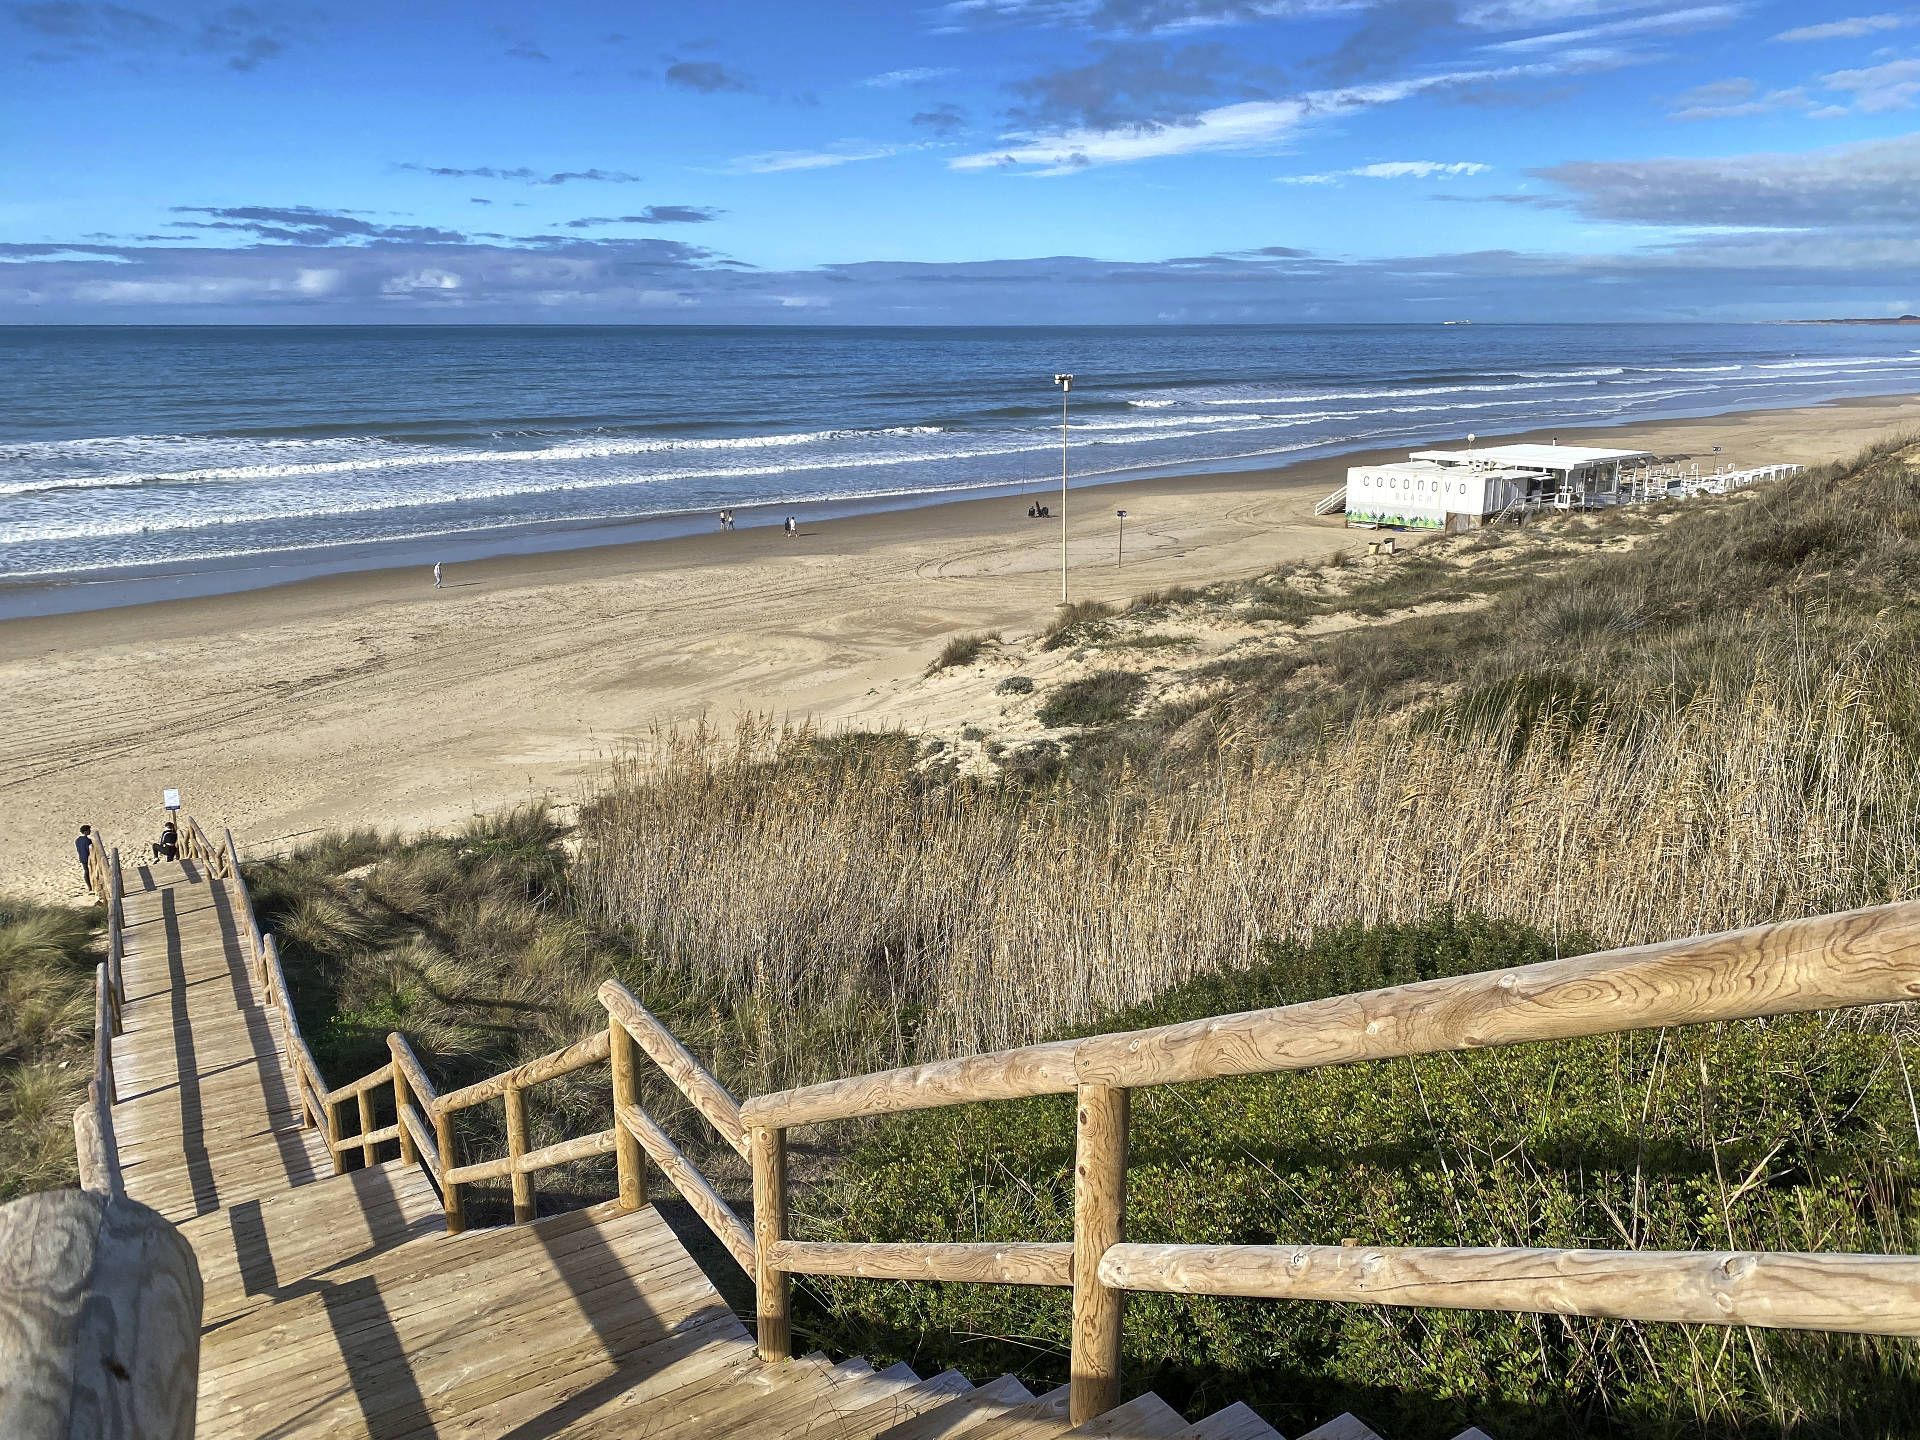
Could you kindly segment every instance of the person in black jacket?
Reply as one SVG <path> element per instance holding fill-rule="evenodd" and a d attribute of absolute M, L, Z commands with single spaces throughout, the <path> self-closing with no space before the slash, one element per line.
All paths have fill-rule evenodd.
<path fill-rule="evenodd" d="M 90 868 L 90 859 L 94 844 L 90 825 L 83 824 L 75 843 L 78 856 L 83 872 L 83 878 L 87 888 L 92 889 L 92 882 Z"/>
<path fill-rule="evenodd" d="M 163 827 L 157 846 L 161 858 L 167 861 L 175 861 L 178 857 L 178 832 L 174 822 L 170 817 Z"/>

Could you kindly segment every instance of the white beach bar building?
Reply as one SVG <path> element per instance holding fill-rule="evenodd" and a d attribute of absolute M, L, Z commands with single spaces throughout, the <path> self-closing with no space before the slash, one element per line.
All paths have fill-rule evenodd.
<path fill-rule="evenodd" d="M 1344 499 L 1348 525 L 1441 529 L 1474 528 L 1515 505 L 1572 508 L 1619 503 L 1623 470 L 1652 462 L 1653 452 L 1553 445 L 1523 444 L 1412 453 L 1406 462 L 1349 467 Z"/>

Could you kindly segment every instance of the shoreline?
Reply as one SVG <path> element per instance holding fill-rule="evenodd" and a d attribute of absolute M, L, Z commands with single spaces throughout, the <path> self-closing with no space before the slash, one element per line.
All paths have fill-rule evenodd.
<path fill-rule="evenodd" d="M 471 815 L 530 800 L 579 797 L 610 755 L 649 742 L 656 728 L 707 719 L 724 731 L 735 716 L 809 717 L 826 726 L 911 727 L 945 717 L 956 697 L 922 672 L 946 638 L 965 632 L 1035 633 L 1050 621 L 1060 598 L 1059 521 L 1028 521 L 1021 498 L 978 498 L 806 522 L 792 540 L 771 526 L 453 563 L 439 592 L 422 566 L 346 572 L 217 596 L 0 621 L 0 788 L 17 820 L 0 855 L 0 888 L 48 899 L 78 898 L 70 835 L 84 821 L 129 852 L 157 832 L 161 788 L 180 788 L 189 810 L 223 817 L 250 854 L 268 854 L 320 829 L 365 825 L 407 831 L 456 826 Z M 1073 598 L 1123 601 L 1149 589 L 1242 577 L 1355 546 L 1362 537 L 1312 509 L 1368 451 L 1257 469 L 1083 485 L 1069 496 Z M 1559 430 L 1563 444 L 1590 439 L 1739 463 L 1839 460 L 1888 435 L 1920 434 L 1920 397 L 1902 395 L 1621 427 Z M 1127 509 L 1124 568 L 1116 566 L 1116 508 Z M 1417 441 L 1374 452 L 1400 459 Z"/>
<path fill-rule="evenodd" d="M 711 508 L 585 521 L 545 521 L 492 530 L 399 540 L 359 541 L 251 556 L 220 557 L 114 570 L 77 571 L 10 580 L 0 575 L 0 627 L 19 621 L 231 596 L 358 577 L 412 573 L 440 561 L 454 567 L 515 564 L 523 573 L 548 558 L 720 537 Z M 1343 484 L 1346 467 L 1402 458 L 1410 450 L 1459 442 L 1413 438 L 1387 446 L 1335 448 L 1294 456 L 1278 452 L 1265 463 L 1206 462 L 1145 467 L 1070 483 L 1068 509 L 1073 496 L 1182 482 L 1271 483 L 1309 471 L 1328 474 L 1329 492 Z M 999 503 L 1036 495 L 1051 502 L 1048 482 L 987 482 L 958 491 L 904 491 L 882 496 L 735 505 L 748 531 L 769 529 L 790 513 L 806 524 L 857 521 Z M 1628 419 L 1555 431 L 1539 429 L 1481 438 L 1485 444 L 1534 442 L 1558 434 L 1596 439 L 1629 427 L 1670 430 L 1824 410 L 1883 406 L 1907 398 L 1897 394 L 1846 397 L 1801 407 L 1722 411 L 1647 421 Z M 1754 456 L 1751 463 L 1769 463 L 1772 457 Z"/>

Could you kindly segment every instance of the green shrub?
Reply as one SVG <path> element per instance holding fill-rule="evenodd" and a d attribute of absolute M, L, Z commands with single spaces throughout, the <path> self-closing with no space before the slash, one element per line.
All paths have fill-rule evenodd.
<path fill-rule="evenodd" d="M 1035 683 L 1031 677 L 1024 675 L 1013 675 L 1004 679 L 996 685 L 994 693 L 1008 695 L 1023 695 L 1032 693 L 1035 688 Z"/>
<path fill-rule="evenodd" d="M 1056 688 L 1038 710 L 1037 717 L 1041 724 L 1051 727 L 1105 725 L 1125 719 L 1132 711 L 1145 687 L 1145 678 L 1132 671 L 1102 670 L 1069 682 Z"/>

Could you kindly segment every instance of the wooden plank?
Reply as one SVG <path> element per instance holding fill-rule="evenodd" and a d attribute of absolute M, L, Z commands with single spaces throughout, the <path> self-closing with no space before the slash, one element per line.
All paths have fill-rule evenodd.
<path fill-rule="evenodd" d="M 795 1273 L 885 1279 L 1071 1287 L 1075 1249 L 1068 1243 L 917 1243 L 889 1244 L 780 1241 L 772 1247 L 771 1261 L 781 1270 Z"/>
<path fill-rule="evenodd" d="M 607 1059 L 609 1052 L 609 1033 L 604 1029 L 573 1044 L 471 1085 L 441 1095 L 435 1103 L 438 1110 L 449 1112 L 500 1097 L 511 1085 L 523 1089 Z"/>
<path fill-rule="evenodd" d="M 1102 1256 L 1124 1239 L 1129 1116 L 1129 1091 L 1108 1086 L 1083 1084 L 1079 1090 L 1076 1128 L 1070 1420 L 1078 1426 L 1113 1408 L 1119 1401 L 1121 1344 L 1126 1293 L 1099 1278 Z"/>
<path fill-rule="evenodd" d="M 0 1208 L 0 1410 L 0 1433 L 26 1440 L 184 1440 L 192 1438 L 200 1344 L 201 1281 L 191 1247 L 151 1209 L 127 1199 L 86 1191 L 58 1190 L 31 1195 Z"/>
<path fill-rule="evenodd" d="M 905 1068 L 752 1098 L 740 1108 L 748 1126 L 789 1126 L 974 1101 L 1068 1092 L 1084 1082 L 1133 1087 L 1681 1025 L 1912 1000 L 1920 993 L 1920 901 L 1905 902 L 1477 974 L 1439 979 L 1289 1006 Z"/>
<path fill-rule="evenodd" d="M 749 1277 L 756 1273 L 755 1242 L 752 1230 L 747 1227 L 656 1123 L 637 1106 L 620 1106 L 617 1115 L 623 1129 L 631 1133 Z"/>
<path fill-rule="evenodd" d="M 971 1434 L 984 1424 L 1033 1399 L 1031 1392 L 1014 1376 L 1005 1375 L 905 1421 L 897 1423 L 880 1432 L 873 1440 L 950 1440 L 962 1434 Z"/>
<path fill-rule="evenodd" d="M 624 1026 L 638 1044 L 738 1154 L 748 1156 L 748 1141 L 738 1102 L 693 1056 L 690 1051 L 616 979 L 604 982 L 597 993 L 612 1018 Z"/>
<path fill-rule="evenodd" d="M 1299 1440 L 1381 1440 L 1380 1436 L 1349 1412 L 1336 1417 L 1302 1436 Z"/>
<path fill-rule="evenodd" d="M 1119 1244 L 1107 1252 L 1098 1269 L 1105 1284 L 1132 1290 L 1592 1316 L 1650 1321 L 1920 1336 L 1920 1256 L 1730 1252 L 1671 1252 L 1562 1249 L 1299 1246 L 1172 1246 Z"/>
<path fill-rule="evenodd" d="M 1096 1417 L 1074 1425 L 1067 1433 L 1073 1436 L 1102 1437 L 1106 1440 L 1167 1440 L 1187 1427 L 1184 1418 L 1156 1394 L 1148 1393 L 1106 1411 Z"/>
<path fill-rule="evenodd" d="M 1070 1386 L 1061 1386 L 1024 1405 L 1014 1407 L 1004 1414 L 981 1424 L 968 1432 L 972 1440 L 1048 1440 L 1063 1433 L 1068 1425 Z"/>
<path fill-rule="evenodd" d="M 1201 1420 L 1176 1433 L 1176 1440 L 1286 1440 L 1283 1436 L 1243 1402 L 1236 1403 Z"/>

